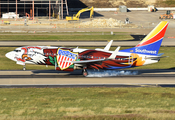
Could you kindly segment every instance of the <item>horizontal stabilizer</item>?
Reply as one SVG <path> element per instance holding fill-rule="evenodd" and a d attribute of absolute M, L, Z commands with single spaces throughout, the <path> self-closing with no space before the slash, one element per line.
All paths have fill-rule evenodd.
<path fill-rule="evenodd" d="M 170 56 L 153 56 L 151 57 L 147 57 L 144 59 L 158 59 L 168 57 Z"/>
<path fill-rule="evenodd" d="M 147 59 L 158 59 L 168 57 L 170 56 L 161 56 L 165 53 L 160 53 L 156 56 L 151 56 L 144 58 Z"/>
<path fill-rule="evenodd" d="M 160 53 L 156 56 L 161 56 L 165 53 Z"/>

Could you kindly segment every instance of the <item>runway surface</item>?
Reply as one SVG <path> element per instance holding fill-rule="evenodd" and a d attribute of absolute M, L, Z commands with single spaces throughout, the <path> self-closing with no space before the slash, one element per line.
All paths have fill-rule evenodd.
<path fill-rule="evenodd" d="M 81 46 L 79 47 L 88 46 L 106 46 L 108 42 L 109 41 L 0 41 L 0 47 L 4 47 L 17 46 L 15 47 L 24 46 L 49 46 L 47 45 L 54 46 L 63 46 L 67 47 L 72 46 Z M 128 46 L 128 47 L 137 45 L 140 41 L 134 41 L 130 40 L 132 41 L 114 41 L 112 44 L 112 46 Z M 164 38 L 163 43 L 162 41 L 162 46 L 175 46 L 175 38 Z"/>
<path fill-rule="evenodd" d="M 175 87 L 175 70 L 168 69 L 164 70 L 139 70 L 137 75 L 128 75 L 122 76 L 124 75 L 109 77 L 102 77 L 104 78 L 98 77 L 83 77 L 80 70 L 76 70 L 76 71 L 70 73 L 66 72 L 62 72 L 51 70 L 43 70 L 23 71 L 0 71 L 0 87 L 94 87 L 98 86 L 113 87 L 139 87 L 137 86 L 145 87 L 150 86 L 148 87 L 159 86 L 170 86 Z M 136 71 L 137 71 L 137 70 L 133 70 Z"/>

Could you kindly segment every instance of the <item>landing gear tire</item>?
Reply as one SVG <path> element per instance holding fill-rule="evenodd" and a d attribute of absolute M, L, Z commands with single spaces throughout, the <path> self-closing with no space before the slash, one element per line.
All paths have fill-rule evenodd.
<path fill-rule="evenodd" d="M 27 70 L 25 69 L 27 68 L 23 67 L 23 71 Z"/>
<path fill-rule="evenodd" d="M 85 69 L 83 72 L 83 76 L 85 77 L 89 74 L 88 73 Z"/>
<path fill-rule="evenodd" d="M 25 64 L 23 67 L 23 71 L 27 70 L 26 69 Z"/>

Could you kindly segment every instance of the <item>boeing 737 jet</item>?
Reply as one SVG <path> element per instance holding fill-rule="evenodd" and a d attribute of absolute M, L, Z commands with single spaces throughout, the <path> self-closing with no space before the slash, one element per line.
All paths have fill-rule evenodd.
<path fill-rule="evenodd" d="M 159 49 L 161 45 L 162 41 L 168 25 L 168 22 L 164 21 L 162 21 L 142 40 L 139 44 L 132 48 L 123 50 L 119 50 L 120 48 L 121 47 L 117 47 L 115 51 L 111 51 L 109 50 L 111 45 L 113 41 L 109 42 L 104 49 L 96 49 L 92 50 L 92 49 L 71 48 L 59 47 L 37 46 L 26 46 L 17 48 L 13 51 L 6 53 L 6 57 L 14 61 L 18 64 L 23 65 L 28 64 L 49 65 L 55 66 L 55 70 L 68 71 L 72 71 L 76 69 L 82 69 L 84 77 L 88 74 L 86 69 L 98 69 L 96 70 L 103 69 L 107 70 L 116 69 L 120 69 L 134 67 L 141 66 L 149 64 L 156 63 L 159 61 L 163 54 L 158 54 Z"/>

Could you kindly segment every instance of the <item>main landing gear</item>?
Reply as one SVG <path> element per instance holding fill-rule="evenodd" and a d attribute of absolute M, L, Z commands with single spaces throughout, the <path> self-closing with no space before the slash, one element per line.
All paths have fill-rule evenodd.
<path fill-rule="evenodd" d="M 83 69 L 83 75 L 85 78 L 88 74 L 88 73 L 86 69 Z"/>

